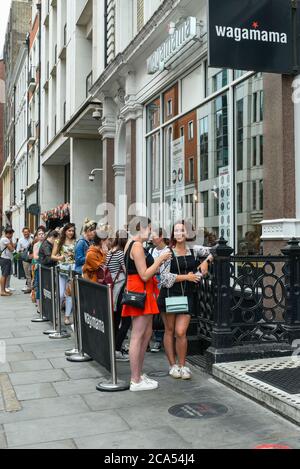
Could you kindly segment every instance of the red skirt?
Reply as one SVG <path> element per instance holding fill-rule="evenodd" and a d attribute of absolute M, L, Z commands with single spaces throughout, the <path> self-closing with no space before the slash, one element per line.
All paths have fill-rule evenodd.
<path fill-rule="evenodd" d="M 146 282 L 146 299 L 145 306 L 144 310 L 127 305 L 123 305 L 122 317 L 137 317 L 147 315 L 155 315 L 159 314 L 159 309 L 157 303 L 157 299 L 159 294 L 158 283 L 155 277 Z M 144 283 L 141 279 L 139 275 L 128 275 L 127 286 L 128 291 L 133 292 L 144 293 Z"/>

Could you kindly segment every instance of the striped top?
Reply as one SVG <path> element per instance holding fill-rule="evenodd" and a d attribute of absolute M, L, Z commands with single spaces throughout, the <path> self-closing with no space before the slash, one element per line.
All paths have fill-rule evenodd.
<path fill-rule="evenodd" d="M 106 261 L 106 266 L 108 266 L 111 273 L 112 274 L 116 274 L 119 272 L 121 265 L 123 268 L 124 273 L 126 268 L 125 265 L 124 256 L 124 252 L 120 250 L 112 252 L 111 250 L 108 254 Z"/>

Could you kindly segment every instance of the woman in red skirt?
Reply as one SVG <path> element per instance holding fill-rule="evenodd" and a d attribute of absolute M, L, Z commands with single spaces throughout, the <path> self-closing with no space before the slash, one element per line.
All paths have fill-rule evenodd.
<path fill-rule="evenodd" d="M 151 232 L 151 221 L 143 216 L 135 219 L 133 228 L 131 225 L 132 238 L 127 244 L 125 250 L 125 263 L 127 266 L 127 283 L 126 288 L 128 292 L 146 293 L 145 307 L 142 309 L 127 305 L 123 305 L 122 317 L 132 317 L 132 329 L 129 354 L 130 358 L 131 372 L 131 380 L 130 391 L 145 391 L 157 389 L 158 385 L 157 381 L 152 380 L 142 373 L 145 354 L 152 335 L 152 329 L 153 315 L 159 314 L 159 310 L 157 304 L 157 300 L 159 292 L 155 276 L 164 262 L 171 259 L 172 254 L 168 252 L 162 255 L 154 261 L 153 257 L 143 248 L 143 243 L 149 240 Z"/>

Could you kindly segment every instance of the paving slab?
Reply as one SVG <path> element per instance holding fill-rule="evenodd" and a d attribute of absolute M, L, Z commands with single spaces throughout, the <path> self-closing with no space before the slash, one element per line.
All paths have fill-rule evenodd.
<path fill-rule="evenodd" d="M 56 397 L 58 396 L 55 390 L 52 385 L 53 384 L 47 383 L 38 383 L 40 384 L 21 385 L 15 386 L 15 390 L 17 397 L 19 401 L 31 400 L 48 398 L 52 397 Z"/>
<path fill-rule="evenodd" d="M 71 396 L 67 399 L 61 397 L 47 398 L 36 400 L 22 401 L 22 411 L 12 414 L 2 412 L 0 415 L 0 423 L 2 424 L 20 422 L 31 420 L 36 420 L 73 415 L 89 412 L 88 406 L 80 396 Z"/>
<path fill-rule="evenodd" d="M 36 358 L 32 352 L 17 352 L 13 353 L 9 352 L 11 353 L 7 353 L 6 358 L 7 358 L 7 362 L 11 363 L 16 362 L 30 361 L 35 359 Z"/>
<path fill-rule="evenodd" d="M 100 380 L 104 378 L 106 374 L 101 369 L 93 368 L 95 369 L 88 367 L 90 368 L 80 368 L 82 369 L 76 368 L 67 368 L 64 370 L 70 379 L 75 380 L 93 378 L 97 378 Z"/>
<path fill-rule="evenodd" d="M 5 435 L 4 431 L 3 426 L 0 425 L 0 449 L 6 449 L 7 447 L 6 435 Z"/>
<path fill-rule="evenodd" d="M 53 387 L 60 396 L 69 396 L 76 395 L 89 394 L 95 391 L 96 387 L 99 382 L 99 379 L 83 379 L 81 380 L 76 380 L 68 381 L 53 383 Z"/>
<path fill-rule="evenodd" d="M 48 382 L 57 382 L 67 380 L 69 379 L 63 370 L 56 370 L 52 369 L 52 370 L 29 372 L 11 373 L 10 378 L 13 385 L 30 384 Z"/>
<path fill-rule="evenodd" d="M 49 370 L 53 370 L 53 368 L 51 364 L 48 360 L 44 359 L 40 360 L 31 360 L 19 362 L 13 362 L 11 365 L 12 372 L 18 373 L 19 372 L 34 371 Z"/>
<path fill-rule="evenodd" d="M 113 433 L 117 431 L 122 432 L 128 432 L 129 426 L 113 411 L 106 411 L 95 413 L 87 413 L 75 415 L 51 418 L 6 424 L 4 425 L 8 446 L 29 445 L 33 445 L 36 443 L 40 443 L 93 436 L 96 434 L 104 434 Z"/>
<path fill-rule="evenodd" d="M 63 361 L 66 359 L 61 357 L 65 357 L 64 351 L 65 353 L 66 349 L 64 348 L 65 349 L 53 350 L 49 349 L 45 350 L 38 350 L 34 349 L 33 354 L 37 359 L 45 359 L 43 358 L 50 359 L 57 358 L 63 360 Z M 57 366 L 59 367 L 52 366 L 55 368 L 64 368 L 62 367 Z"/>
<path fill-rule="evenodd" d="M 64 440 L 62 441 L 55 441 L 47 443 L 43 443 L 32 445 L 24 446 L 10 447 L 9 449 L 31 450 L 73 450 L 77 449 L 75 442 L 72 440 Z"/>
<path fill-rule="evenodd" d="M 118 432 L 107 435 L 98 435 L 86 438 L 76 438 L 75 442 L 78 449 L 111 449 L 115 450 L 120 449 L 149 449 L 149 440 L 153 448 L 158 449 L 188 449 L 193 447 L 181 438 L 175 430 L 167 426 L 163 426 L 161 423 L 153 428 L 149 428 L 144 434 L 140 432 L 132 430 L 124 432 Z"/>

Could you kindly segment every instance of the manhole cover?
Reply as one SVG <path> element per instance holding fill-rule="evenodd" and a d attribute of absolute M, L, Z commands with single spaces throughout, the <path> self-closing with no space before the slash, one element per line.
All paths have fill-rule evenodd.
<path fill-rule="evenodd" d="M 169 376 L 169 373 L 164 370 L 165 371 L 156 371 L 148 373 L 148 376 L 154 378 L 160 378 Z"/>
<path fill-rule="evenodd" d="M 289 394 L 300 394 L 300 367 L 295 368 L 288 368 L 280 370 L 261 371 L 253 373 L 247 373 L 247 375 L 281 390 Z"/>
<path fill-rule="evenodd" d="M 228 412 L 228 408 L 220 404 L 211 403 L 207 402 L 201 403 L 187 403 L 174 406 L 169 409 L 169 413 L 174 416 L 179 418 L 192 419 L 203 419 L 214 418 L 225 414 Z"/>

